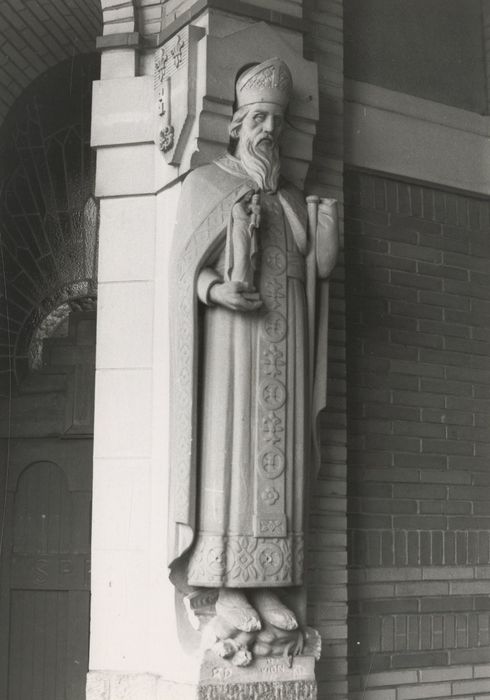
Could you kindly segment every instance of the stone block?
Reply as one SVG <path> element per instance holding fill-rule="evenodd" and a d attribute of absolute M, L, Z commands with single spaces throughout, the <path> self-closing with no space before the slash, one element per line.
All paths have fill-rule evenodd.
<path fill-rule="evenodd" d="M 102 199 L 100 209 L 99 248 L 98 279 L 100 283 L 107 282 L 122 281 L 149 280 L 153 278 L 155 257 L 155 216 L 154 199 L 147 197 L 125 197 L 127 198 Z"/>
<path fill-rule="evenodd" d="M 163 640 L 155 638 L 149 632 L 152 609 L 150 592 L 150 566 L 148 553 L 125 550 L 111 550 L 100 546 L 103 542 L 105 522 L 100 520 L 94 523 L 92 559 L 91 638 L 90 667 L 99 669 L 108 668 L 119 669 L 122 673 L 134 670 L 146 670 L 150 644 L 164 645 Z M 110 698 L 142 698 L 151 697 L 144 694 L 114 694 L 113 679 L 111 679 L 111 691 Z"/>
<path fill-rule="evenodd" d="M 134 77 L 136 72 L 136 51 L 133 47 L 126 49 L 108 49 L 102 52 L 101 59 L 101 72 L 100 76 L 102 81 L 110 79 Z"/>
<path fill-rule="evenodd" d="M 153 194 L 155 190 L 155 156 L 158 152 L 154 143 L 121 146 L 116 148 L 100 147 L 97 152 L 96 196 L 103 197 L 126 195 Z"/>
<path fill-rule="evenodd" d="M 95 411 L 98 428 L 95 434 L 94 447 L 95 457 L 104 458 L 137 457 L 144 458 L 150 455 L 151 447 L 152 372 L 146 369 L 124 370 L 97 370 Z"/>
<path fill-rule="evenodd" d="M 91 144 L 95 147 L 123 144 L 149 142 L 153 141 L 153 120 L 155 109 L 153 102 L 153 87 L 151 78 L 146 76 L 95 81 L 93 85 L 93 95 Z"/>
<path fill-rule="evenodd" d="M 95 460 L 94 470 L 93 517 L 95 523 L 105 523 L 102 529 L 94 528 L 93 548 L 127 551 L 127 550 L 140 551 L 146 547 L 150 536 L 150 520 L 148 504 L 150 503 L 150 466 L 148 461 L 135 459 L 125 460 L 114 460 Z"/>
<path fill-rule="evenodd" d="M 97 368 L 102 369 L 151 367 L 152 359 L 153 294 L 153 285 L 149 282 L 119 282 L 117 283 L 100 283 L 98 295 L 98 316 L 99 330 L 97 340 Z M 118 338 L 118 342 L 114 342 L 114 338 Z"/>
<path fill-rule="evenodd" d="M 133 33 L 135 30 L 135 20 L 128 20 L 130 21 L 123 22 L 109 23 L 104 26 L 104 36 L 110 35 L 123 34 Z"/>

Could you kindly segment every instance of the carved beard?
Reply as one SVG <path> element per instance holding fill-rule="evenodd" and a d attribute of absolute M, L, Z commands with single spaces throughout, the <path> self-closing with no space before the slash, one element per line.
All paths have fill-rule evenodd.
<path fill-rule="evenodd" d="M 247 138 L 240 156 L 242 165 L 247 173 L 255 182 L 261 190 L 268 192 L 275 192 L 277 189 L 280 170 L 280 166 L 279 149 L 277 143 L 269 142 L 264 140 L 254 143 L 252 139 Z"/>

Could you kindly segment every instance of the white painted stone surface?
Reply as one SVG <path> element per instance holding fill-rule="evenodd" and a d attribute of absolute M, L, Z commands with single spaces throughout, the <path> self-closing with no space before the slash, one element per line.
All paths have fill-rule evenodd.
<path fill-rule="evenodd" d="M 91 618 L 90 668 L 114 669 L 123 672 L 147 669 L 148 652 L 151 642 L 148 633 L 148 624 L 152 611 L 151 601 L 148 596 L 149 561 L 148 552 L 139 552 L 126 549 L 111 550 L 101 546 L 99 541 L 104 539 L 104 532 L 98 532 L 102 527 L 96 523 L 92 555 L 92 563 L 94 574 L 92 583 Z"/>
<path fill-rule="evenodd" d="M 152 282 L 136 282 L 125 282 L 100 283 L 98 294 L 98 323 L 111 328 L 111 334 L 100 334 L 96 350 L 97 365 L 98 369 L 131 368 L 150 368 L 152 363 L 153 289 Z M 124 338 L 124 342 L 114 342 L 114 339 Z"/>
<path fill-rule="evenodd" d="M 96 458 L 119 458 L 124 457 L 145 458 L 151 456 L 151 433 L 152 371 L 147 369 L 102 369 L 96 371 L 95 426 L 94 441 L 94 453 Z M 104 333 L 111 333 L 110 326 L 99 333 L 99 337 Z"/>
<path fill-rule="evenodd" d="M 116 78 L 130 77 L 135 75 L 136 69 L 136 49 L 106 49 L 102 54 L 101 59 L 101 70 L 100 74 L 101 80 Z"/>
<path fill-rule="evenodd" d="M 109 145 L 149 142 L 153 140 L 154 107 L 152 79 L 148 76 L 143 76 L 94 81 L 93 87 L 93 115 L 91 134 L 91 142 L 94 147 Z"/>
<path fill-rule="evenodd" d="M 171 682 L 152 674 L 122 674 L 114 672 L 91 671 L 87 680 L 87 700 L 192 700 L 196 700 L 197 693 L 195 684 L 183 684 Z"/>
<path fill-rule="evenodd" d="M 147 144 L 129 145 L 114 147 L 100 147 L 97 151 L 96 196 L 100 197 L 121 196 L 131 196 L 143 194 L 153 194 L 155 190 L 155 157 L 160 155 L 152 142 Z"/>
<path fill-rule="evenodd" d="M 151 499 L 150 488 L 150 476 L 151 464 L 150 460 L 128 459 L 111 459 L 109 460 L 96 460 L 96 477 L 93 500 L 94 517 L 104 524 L 103 530 L 99 528 L 94 534 L 93 546 L 99 546 L 102 551 L 107 549 L 115 551 L 143 551 L 147 550 L 150 534 L 150 510 L 147 506 Z"/>
<path fill-rule="evenodd" d="M 101 200 L 100 205 L 99 249 L 99 282 L 148 280 L 153 279 L 155 259 L 155 200 L 153 196 L 142 197 L 109 198 Z"/>

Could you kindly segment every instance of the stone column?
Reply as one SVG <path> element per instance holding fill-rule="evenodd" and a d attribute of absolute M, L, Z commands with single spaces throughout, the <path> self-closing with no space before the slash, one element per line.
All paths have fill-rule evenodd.
<path fill-rule="evenodd" d="M 172 224 L 172 205 L 178 194 L 167 193 L 163 219 L 156 192 L 158 185 L 156 175 L 158 151 L 154 141 L 153 78 L 140 70 L 139 39 L 128 7 L 104 11 L 110 32 L 118 26 L 117 11 L 128 14 L 123 23 L 126 34 L 107 34 L 97 42 L 102 50 L 101 80 L 94 84 L 92 144 L 97 150 L 96 194 L 100 199 L 100 230 L 94 455 L 90 664 L 86 695 L 90 700 L 114 698 L 155 698 L 157 693 L 157 677 L 165 674 L 165 662 L 171 662 L 171 652 L 177 645 L 175 631 L 172 627 L 173 592 L 167 578 L 164 547 L 166 502 L 164 437 L 167 418 L 165 383 L 166 337 L 165 266 L 161 259 Z M 157 242 L 156 229 L 162 233 Z"/>
<path fill-rule="evenodd" d="M 292 665 L 267 659 L 257 665 L 254 677 L 249 670 L 231 669 L 228 663 L 186 653 L 179 639 L 175 608 L 175 591 L 168 579 L 166 550 L 168 499 L 169 348 L 168 258 L 182 176 L 200 162 L 207 162 L 226 148 L 228 123 L 232 104 L 221 99 L 219 73 L 225 64 L 217 53 L 224 37 L 264 19 L 265 9 L 252 5 L 251 17 L 201 9 L 199 13 L 185 12 L 193 24 L 197 67 L 195 93 L 196 118 L 187 126 L 178 157 L 159 146 L 162 112 L 154 70 L 155 49 L 141 47 L 130 6 L 106 8 L 105 17 L 112 29 L 122 22 L 127 34 L 107 34 L 98 41 L 102 54 L 101 80 L 94 84 L 92 144 L 97 150 L 96 194 L 100 199 L 100 232 L 94 454 L 90 663 L 87 687 L 87 700 L 146 699 L 183 700 L 257 697 L 312 699 L 316 696 L 312 656 Z M 306 173 L 314 130 L 314 117 L 303 119 L 301 143 L 290 136 L 287 148 L 287 174 L 301 185 Z M 277 10 L 266 15 L 277 23 L 270 25 L 289 51 L 301 52 L 302 36 L 292 28 L 301 26 L 298 1 L 292 17 Z M 184 21 L 159 35 L 158 46 L 169 40 L 176 52 L 179 33 L 188 29 Z M 172 103 L 172 122 L 178 140 L 179 107 Z M 239 50 L 230 43 L 226 51 Z"/>

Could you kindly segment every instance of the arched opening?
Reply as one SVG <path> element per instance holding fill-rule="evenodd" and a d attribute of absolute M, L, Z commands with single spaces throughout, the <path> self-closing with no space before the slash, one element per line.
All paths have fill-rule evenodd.
<path fill-rule="evenodd" d="M 28 4 L 16 15 L 8 16 L 8 7 L 0 7 L 0 22 L 13 27 L 8 40 L 0 50 L 0 512 L 0 697 L 10 700 L 84 699 L 88 657 L 90 574 L 90 535 L 98 213 L 98 204 L 94 195 L 95 159 L 90 144 L 92 82 L 99 77 L 99 56 L 94 52 L 96 36 L 101 33 L 101 3 L 91 0 L 66 10 L 64 1 L 52 0 L 39 9 Z"/>

